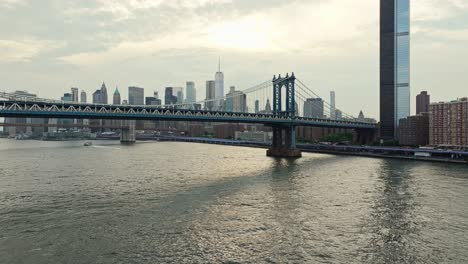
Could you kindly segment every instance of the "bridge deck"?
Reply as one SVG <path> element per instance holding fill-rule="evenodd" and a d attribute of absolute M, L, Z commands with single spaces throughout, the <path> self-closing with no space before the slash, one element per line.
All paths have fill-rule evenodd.
<path fill-rule="evenodd" d="M 0 117 L 57 118 L 88 119 L 140 120 L 154 120 L 177 121 L 239 123 L 255 123 L 269 125 L 305 126 L 326 127 L 346 128 L 357 129 L 376 129 L 376 124 L 372 123 L 361 122 L 353 120 L 338 120 L 298 117 L 279 114 L 245 113 L 196 110 L 162 108 L 154 106 L 110 105 L 67 103 L 7 100 L 0 102 Z"/>

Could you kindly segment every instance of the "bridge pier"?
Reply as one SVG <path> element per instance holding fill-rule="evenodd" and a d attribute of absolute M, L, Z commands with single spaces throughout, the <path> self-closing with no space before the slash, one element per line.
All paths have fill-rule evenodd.
<path fill-rule="evenodd" d="M 125 120 L 123 121 L 122 122 L 122 127 L 125 127 L 121 130 L 120 139 L 121 144 L 132 144 L 136 142 L 135 130 L 136 122 L 135 120 Z"/>
<path fill-rule="evenodd" d="M 272 147 L 267 150 L 267 156 L 271 157 L 286 158 L 298 158 L 302 157 L 302 152 L 296 148 L 296 140 L 295 136 L 296 132 L 294 126 L 290 126 L 286 127 L 273 127 L 273 134 Z"/>
<path fill-rule="evenodd" d="M 356 142 L 363 145 L 368 145 L 375 141 L 376 139 L 376 135 L 374 130 L 362 129 L 355 129 L 356 133 L 355 142 Z"/>

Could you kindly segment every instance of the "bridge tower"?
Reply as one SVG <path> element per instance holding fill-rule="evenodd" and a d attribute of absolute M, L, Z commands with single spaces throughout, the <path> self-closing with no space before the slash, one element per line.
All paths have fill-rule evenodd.
<path fill-rule="evenodd" d="M 295 88 L 295 77 L 293 72 L 290 77 L 288 73 L 283 79 L 280 74 L 277 78 L 273 76 L 273 114 L 279 117 L 285 117 L 290 121 L 280 125 L 276 124 L 271 126 L 273 131 L 272 147 L 267 152 L 267 156 L 274 157 L 294 158 L 298 158 L 302 156 L 302 154 L 300 150 L 296 148 L 296 132 L 294 123 L 294 119 L 296 115 Z M 282 101 L 282 90 L 284 87 L 286 91 L 285 110 L 283 110 Z"/>

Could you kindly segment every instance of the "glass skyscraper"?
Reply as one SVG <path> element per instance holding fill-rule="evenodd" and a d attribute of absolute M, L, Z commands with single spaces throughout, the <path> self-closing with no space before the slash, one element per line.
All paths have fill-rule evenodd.
<path fill-rule="evenodd" d="M 398 123 L 400 119 L 405 118 L 410 115 L 410 13 L 410 0 L 380 0 L 380 99 L 380 107 L 381 137 L 385 139 L 398 139 Z"/>

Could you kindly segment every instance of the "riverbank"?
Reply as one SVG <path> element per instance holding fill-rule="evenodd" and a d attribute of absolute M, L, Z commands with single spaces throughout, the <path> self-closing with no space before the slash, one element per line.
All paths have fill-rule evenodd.
<path fill-rule="evenodd" d="M 302 151 L 306 153 L 314 153 L 366 157 L 384 159 L 394 159 L 418 161 L 447 163 L 464 164 L 468 164 L 468 152 L 458 151 L 446 151 L 419 149 L 395 148 L 388 148 L 365 146 L 338 146 L 315 144 L 298 144 L 297 147 Z M 176 137 L 160 137 L 158 141 L 171 141 L 208 144 L 216 144 L 236 146 L 251 147 L 268 149 L 270 145 L 265 143 L 218 139 L 202 138 Z M 419 156 L 415 156 L 415 153 L 427 153 L 432 155 L 429 157 Z M 458 155 L 456 159 L 452 155 Z"/>

